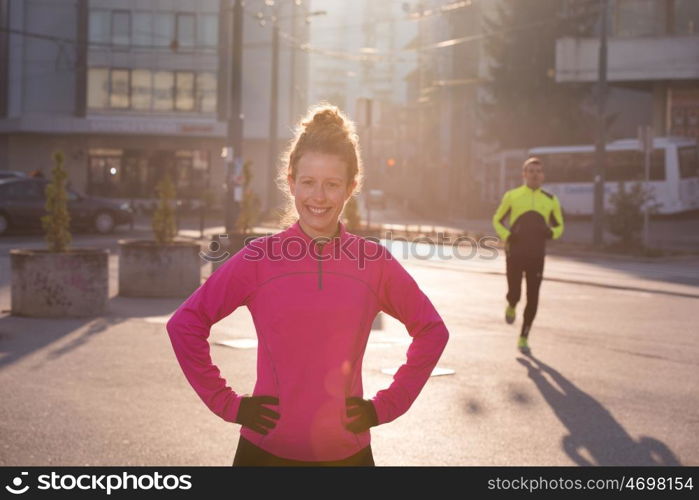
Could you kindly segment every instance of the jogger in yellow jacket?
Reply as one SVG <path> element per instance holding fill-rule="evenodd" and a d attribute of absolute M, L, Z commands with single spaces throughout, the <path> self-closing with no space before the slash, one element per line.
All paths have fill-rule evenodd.
<path fill-rule="evenodd" d="M 541 189 L 544 178 L 542 162 L 536 158 L 529 158 L 523 165 L 524 184 L 506 192 L 492 219 L 493 226 L 501 239 L 505 242 L 508 288 L 505 318 L 508 323 L 513 323 L 515 319 L 515 308 L 520 299 L 522 275 L 525 274 L 527 285 L 527 303 L 524 313 L 524 318 L 518 344 L 521 351 L 529 352 L 528 339 L 530 329 L 537 311 L 539 291 L 543 274 L 546 240 L 561 238 L 563 231 L 563 217 L 559 201 L 556 196 Z"/>

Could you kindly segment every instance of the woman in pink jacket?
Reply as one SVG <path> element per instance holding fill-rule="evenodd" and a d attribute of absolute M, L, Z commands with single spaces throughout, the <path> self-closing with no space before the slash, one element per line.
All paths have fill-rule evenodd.
<path fill-rule="evenodd" d="M 447 343 L 448 332 L 439 314 L 414 280 L 384 246 L 349 233 L 340 219 L 345 204 L 362 183 L 359 150 L 353 124 L 331 105 L 313 109 L 298 130 L 280 174 L 293 215 L 299 218 L 282 232 L 254 240 L 234 255 L 182 304 L 167 323 L 167 331 L 184 375 L 205 404 L 225 421 L 241 424 L 240 438 L 233 465 L 374 465 L 368 428 L 394 420 L 408 410 L 427 381 Z M 229 387 L 211 360 L 208 339 L 211 326 L 244 304 L 250 310 L 258 336 L 257 379 L 252 395 L 241 395 Z M 405 363 L 397 371 L 390 386 L 369 399 L 364 399 L 361 369 L 372 321 L 381 310 L 402 321 L 412 338 Z"/>

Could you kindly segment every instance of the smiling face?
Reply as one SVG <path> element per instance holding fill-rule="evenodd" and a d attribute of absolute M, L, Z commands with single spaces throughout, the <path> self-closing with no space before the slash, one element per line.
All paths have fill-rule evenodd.
<path fill-rule="evenodd" d="M 295 180 L 290 174 L 287 178 L 290 190 L 293 196 L 301 227 L 311 238 L 322 237 L 333 237 L 336 233 L 339 219 L 345 204 L 356 185 L 356 181 L 348 183 L 347 164 L 336 155 L 314 152 L 306 152 L 297 162 Z"/>

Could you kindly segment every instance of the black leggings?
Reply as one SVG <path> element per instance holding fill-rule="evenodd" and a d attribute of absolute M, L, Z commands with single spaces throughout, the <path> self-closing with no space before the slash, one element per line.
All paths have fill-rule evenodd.
<path fill-rule="evenodd" d="M 351 456 L 342 460 L 321 462 L 319 461 L 300 461 L 281 458 L 267 452 L 240 436 L 237 449 L 232 466 L 375 466 L 372 451 L 370 445 Z"/>
<path fill-rule="evenodd" d="M 521 290 L 522 274 L 526 274 L 526 291 L 527 301 L 524 313 L 522 331 L 524 332 L 532 324 L 537 312 L 540 286 L 542 279 L 544 264 L 544 255 L 538 256 L 516 255 L 507 255 L 506 262 L 507 270 L 508 292 L 506 297 L 509 304 L 514 307 L 519 301 L 521 296 Z"/>

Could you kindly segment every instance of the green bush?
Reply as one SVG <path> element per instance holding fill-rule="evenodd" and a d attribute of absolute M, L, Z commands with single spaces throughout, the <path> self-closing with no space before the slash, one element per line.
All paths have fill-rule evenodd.
<path fill-rule="evenodd" d="M 632 183 L 630 189 L 626 188 L 625 183 L 619 181 L 617 192 L 610 196 L 611 210 L 607 212 L 607 224 L 609 231 L 620 239 L 623 248 L 630 249 L 640 244 L 640 234 L 643 228 L 644 213 L 643 208 L 646 203 L 650 204 L 649 209 L 651 213 L 655 212 L 657 205 L 652 203 L 653 195 L 639 182 Z"/>
<path fill-rule="evenodd" d="M 235 224 L 236 228 L 240 233 L 247 234 L 258 220 L 260 209 L 260 201 L 258 197 L 251 187 L 252 177 L 252 161 L 246 161 L 243 166 L 243 197 L 240 212 Z"/>
<path fill-rule="evenodd" d="M 45 209 L 49 213 L 41 218 L 42 226 L 45 232 L 45 238 L 50 252 L 65 252 L 70 244 L 72 239 L 70 231 L 70 215 L 68 209 L 67 202 L 68 198 L 66 189 L 67 173 L 64 168 L 64 157 L 62 151 L 58 151 L 53 154 L 54 166 L 51 173 L 52 175 L 51 181 L 46 187 L 45 192 L 46 198 Z"/>
<path fill-rule="evenodd" d="M 156 187 L 159 200 L 157 208 L 153 214 L 152 223 L 152 227 L 156 240 L 160 244 L 166 244 L 172 242 L 177 232 L 174 215 L 173 202 L 176 194 L 174 185 L 170 176 L 166 174 L 159 182 Z"/>

